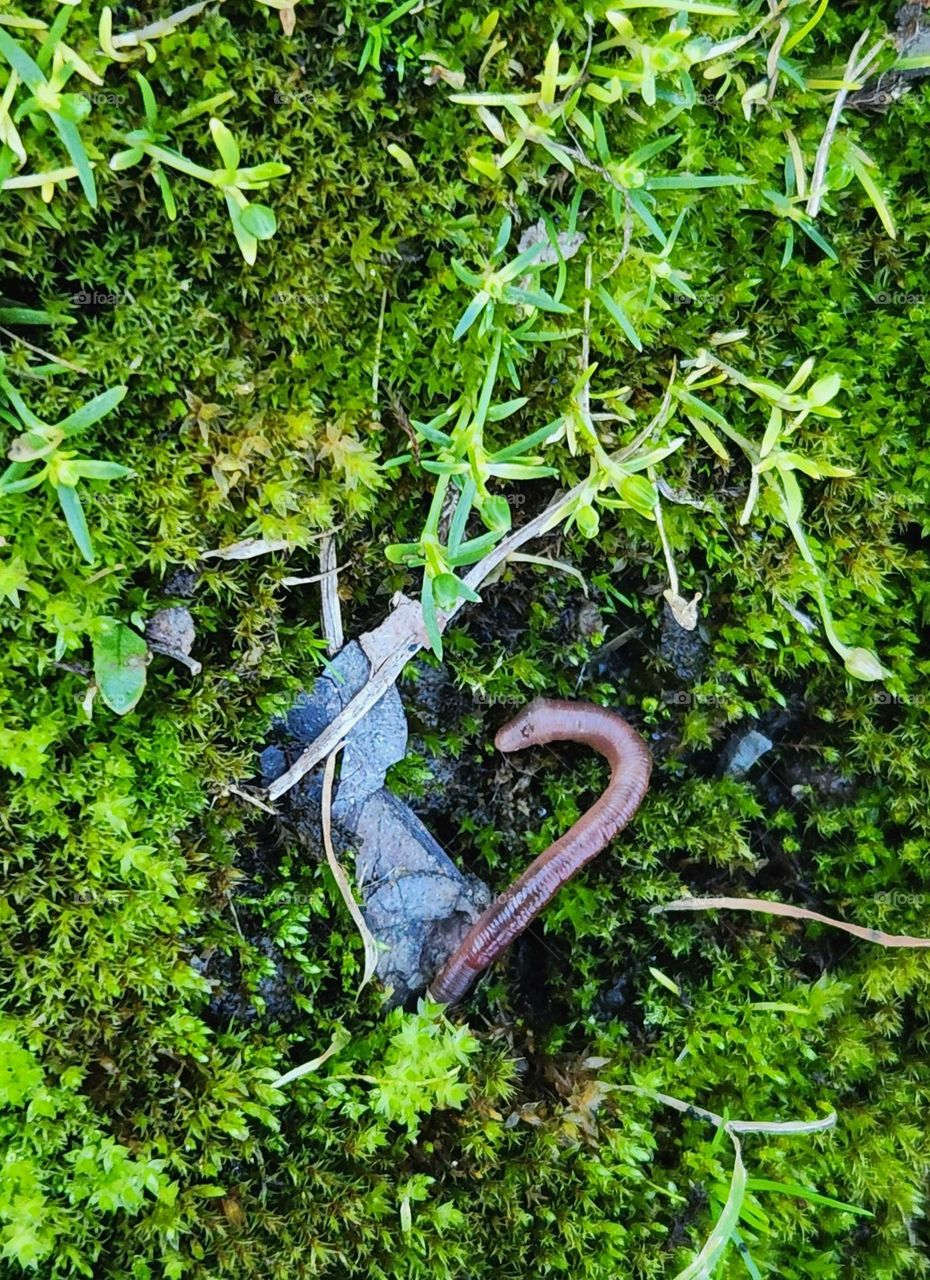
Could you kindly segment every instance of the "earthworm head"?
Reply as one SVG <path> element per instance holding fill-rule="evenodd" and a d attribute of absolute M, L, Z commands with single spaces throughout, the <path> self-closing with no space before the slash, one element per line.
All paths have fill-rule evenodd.
<path fill-rule="evenodd" d="M 544 708 L 546 700 L 542 698 L 536 698 L 519 711 L 517 715 L 498 730 L 494 740 L 497 749 L 505 753 L 514 752 L 540 742 L 540 731 L 537 722 L 538 715 Z"/>

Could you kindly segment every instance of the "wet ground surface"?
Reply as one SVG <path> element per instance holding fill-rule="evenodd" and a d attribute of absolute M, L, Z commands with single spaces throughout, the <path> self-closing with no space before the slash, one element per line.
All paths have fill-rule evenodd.
<path fill-rule="evenodd" d="M 410 664 L 399 685 L 362 724 L 344 754 L 334 808 L 336 848 L 344 864 L 354 866 L 370 927 L 385 947 L 378 971 L 402 1003 L 421 991 L 490 895 L 480 878 L 485 866 L 467 831 L 493 829 L 503 847 L 525 845 L 526 830 L 547 814 L 533 778 L 541 763 L 528 760 L 519 770 L 492 749 L 494 733 L 523 703 L 486 701 L 455 683 L 448 666 L 419 659 Z M 663 786 L 661 764 L 668 757 L 698 777 L 738 779 L 753 787 L 766 814 L 805 804 L 829 805 L 850 800 L 856 782 L 838 765 L 825 766 L 804 735 L 808 718 L 799 693 L 778 708 L 719 735 L 712 748 L 681 753 L 678 725 L 663 720 L 659 729 L 640 725 L 660 766 L 653 780 Z M 705 669 L 713 638 L 703 624 L 689 632 L 680 628 L 666 605 L 653 649 L 636 640 L 613 646 L 610 637 L 622 633 L 620 621 L 579 590 L 555 614 L 554 640 L 560 645 L 588 645 L 590 652 L 577 677 L 624 691 L 616 706 L 635 722 L 644 692 L 667 702 L 670 686 L 686 701 Z M 365 679 L 364 656 L 351 644 L 315 689 L 299 699 L 287 720 L 273 726 L 260 757 L 263 784 L 282 772 L 333 717 Z M 735 885 L 732 871 L 688 862 L 684 874 L 693 892 L 707 894 L 785 892 L 800 905 L 823 909 L 804 866 L 784 852 L 781 835 L 763 818 L 752 835 L 759 866 Z M 554 1025 L 573 1016 L 557 996 L 572 962 L 537 925 L 516 942 L 505 962 L 528 1026 Z M 647 921 L 626 930 L 634 951 L 619 959 L 597 1002 L 598 1017 L 623 1020 L 636 1038 L 643 1035 L 640 995 L 653 965 L 674 976 L 682 961 L 666 953 Z M 483 605 L 462 616 L 470 642 L 495 651 L 517 651 L 528 633 L 537 577 L 520 585 L 485 589 Z M 321 858 L 320 824 L 321 768 L 315 769 L 281 804 L 281 822 L 268 828 L 266 864 L 256 876 L 265 893 L 273 884 L 277 845 L 295 838 Z M 300 979 L 248 909 L 239 912 L 241 931 L 270 962 L 257 991 L 268 1015 L 289 1021 Z M 211 1009 L 217 1023 L 255 1016 L 250 993 L 243 990 L 236 957 L 214 955 L 206 972 L 219 984 Z M 408 751 L 424 764 L 429 782 L 402 800 L 384 786 L 385 772 Z M 798 968 L 816 978 L 847 948 L 845 941 L 828 936 L 806 944 Z M 471 726 L 457 753 L 442 749 L 442 739 L 466 721 Z M 748 919 L 724 923 L 720 944 L 740 937 L 750 923 Z M 573 767 L 580 750 L 569 745 L 554 749 L 567 770 Z"/>

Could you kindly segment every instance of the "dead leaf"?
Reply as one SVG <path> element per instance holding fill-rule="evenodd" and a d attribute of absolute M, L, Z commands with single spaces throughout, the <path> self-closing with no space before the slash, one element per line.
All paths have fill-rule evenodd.
<path fill-rule="evenodd" d="M 556 237 L 558 253 L 552 243 L 544 221 L 541 219 L 524 231 L 518 243 L 518 253 L 522 253 L 540 243 L 544 245 L 534 260 L 534 265 L 556 265 L 559 260 L 559 252 L 564 260 L 572 258 L 579 250 L 585 242 L 585 235 L 580 232 L 571 233 L 559 232 Z"/>
<path fill-rule="evenodd" d="M 667 588 L 663 593 L 663 597 L 667 602 L 677 623 L 684 630 L 691 632 L 696 628 L 698 620 L 698 604 L 702 597 L 702 593 L 697 592 L 691 601 L 686 600 L 671 588 Z"/>
<path fill-rule="evenodd" d="M 213 558 L 232 561 L 241 561 L 281 551 L 289 551 L 293 549 L 293 545 L 290 541 L 283 539 L 268 539 L 248 538 L 222 548 L 210 550 L 203 553 L 201 559 L 208 559 Z"/>
<path fill-rule="evenodd" d="M 182 606 L 175 606 L 160 610 L 148 620 L 145 630 L 145 637 L 151 649 L 175 660 L 188 668 L 192 675 L 198 675 L 202 669 L 202 663 L 189 657 L 196 635 L 193 617 L 188 609 Z"/>
<path fill-rule="evenodd" d="M 365 964 L 362 980 L 357 990 L 357 996 L 374 975 L 377 962 L 377 944 L 354 897 L 346 874 L 336 856 L 332 841 L 332 828 L 331 817 L 333 780 L 337 755 L 345 744 L 343 740 L 335 746 L 327 758 L 323 777 L 321 822 L 324 847 L 328 864 L 347 909 L 358 930 L 363 944 Z"/>
<path fill-rule="evenodd" d="M 886 947 L 930 948 L 930 938 L 919 938 L 906 935 L 893 935 L 877 929 L 860 926 L 835 919 L 811 910 L 771 900 L 751 898 L 712 897 L 708 898 L 687 898 L 653 906 L 650 910 L 650 915 L 670 911 L 689 911 L 730 909 L 752 911 L 796 919 L 810 920 L 836 928 L 861 939 Z"/>

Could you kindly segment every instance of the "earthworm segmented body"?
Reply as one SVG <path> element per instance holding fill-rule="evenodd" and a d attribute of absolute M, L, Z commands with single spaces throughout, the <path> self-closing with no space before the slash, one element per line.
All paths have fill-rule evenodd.
<path fill-rule="evenodd" d="M 572 741 L 586 744 L 604 756 L 611 766 L 610 782 L 596 803 L 564 834 L 535 859 L 506 892 L 498 897 L 473 925 L 432 982 L 428 994 L 439 1003 L 455 1004 L 468 990 L 478 973 L 494 961 L 549 903 L 561 886 L 588 862 L 631 820 L 647 791 L 652 763 L 650 752 L 640 736 L 619 714 L 589 703 L 537 698 L 497 732 L 494 745 L 504 753 L 557 741 Z"/>

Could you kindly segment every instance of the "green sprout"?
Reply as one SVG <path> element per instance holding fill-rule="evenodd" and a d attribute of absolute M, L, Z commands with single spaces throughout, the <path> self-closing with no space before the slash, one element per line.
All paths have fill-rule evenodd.
<path fill-rule="evenodd" d="M 29 118 L 41 132 L 44 127 L 43 116 L 50 122 L 71 160 L 73 169 L 67 176 L 78 176 L 85 196 L 93 209 L 98 203 L 92 164 L 77 127 L 90 113 L 91 103 L 83 94 L 66 91 L 67 83 L 76 69 L 97 84 L 102 82 L 81 59 L 59 41 L 72 10 L 64 5 L 46 35 L 37 60 L 0 24 L 0 55 L 9 65 L 11 72 L 0 106 L 0 184 L 7 189 L 14 162 L 26 163 L 27 155 L 16 127 L 24 118 Z M 26 86 L 29 94 L 10 116 L 9 112 L 18 82 Z M 61 170 L 48 175 L 36 175 L 46 180 L 29 184 L 47 186 L 61 179 Z M 45 74 L 50 61 L 51 74 Z"/>
<path fill-rule="evenodd" d="M 130 147 L 115 154 L 110 161 L 110 168 L 116 171 L 129 169 L 148 157 L 153 163 L 153 171 L 168 217 L 173 220 L 177 217 L 176 203 L 163 166 L 179 171 L 219 189 L 224 196 L 233 230 L 243 258 L 251 266 L 256 261 L 258 241 L 271 239 L 277 230 L 275 214 L 269 206 L 249 201 L 244 192 L 265 189 L 271 181 L 290 172 L 290 166 L 279 162 L 267 162 L 258 166 L 239 168 L 240 150 L 235 138 L 226 125 L 216 117 L 210 116 L 209 127 L 223 167 L 216 169 L 209 169 L 190 160 L 180 152 L 164 145 L 168 136 L 159 115 L 151 88 L 141 73 L 135 73 L 144 104 L 145 127 L 128 133 L 125 139 Z M 199 114 L 213 109 L 230 95 L 223 94 L 189 108 L 174 124 L 180 124 Z"/>
<path fill-rule="evenodd" d="M 75 450 L 61 447 L 68 441 L 110 413 L 123 399 L 128 388 L 117 385 L 102 393 L 56 423 L 44 423 L 28 407 L 0 370 L 0 390 L 15 413 L 0 409 L 0 418 L 15 427 L 24 427 L 25 431 L 14 439 L 8 453 L 10 464 L 0 476 L 0 497 L 29 491 L 45 483 L 54 491 L 74 540 L 85 561 L 94 564 L 95 556 L 84 510 L 77 488 L 82 479 L 110 481 L 132 475 L 131 469 L 117 463 L 80 457 Z M 42 463 L 38 470 L 29 472 L 34 463 Z"/>
<path fill-rule="evenodd" d="M 422 0 L 402 0 L 402 3 L 396 6 L 378 22 L 367 27 L 365 41 L 356 73 L 361 74 L 369 64 L 375 71 L 381 72 L 381 55 L 391 39 L 390 30 L 394 23 L 418 6 Z M 396 47 L 398 80 L 403 80 L 405 63 L 413 54 L 412 38 L 409 38 Z"/>
<path fill-rule="evenodd" d="M 730 457 L 717 431 L 739 446 L 751 463 L 751 484 L 739 523 L 747 525 L 757 504 L 761 482 L 773 493 L 779 509 L 812 576 L 812 589 L 829 643 L 843 660 L 848 673 L 860 680 L 879 680 L 885 673 L 877 656 L 865 647 L 847 645 L 837 633 L 826 592 L 825 578 L 812 552 L 802 523 L 803 495 L 795 473 L 800 472 L 814 478 L 847 477 L 854 474 L 851 469 L 808 458 L 789 447 L 790 438 L 809 416 L 839 418 L 842 414 L 831 403 L 842 386 L 838 374 L 823 376 L 801 393 L 814 368 L 814 358 L 805 359 L 785 388 L 767 379 L 748 377 L 707 352 L 700 352 L 683 384 L 673 386 L 673 393 L 691 424 L 723 461 Z M 756 444 L 730 425 L 724 415 L 695 396 L 692 391 L 717 385 L 726 380 L 746 388 L 770 407 L 769 420 L 761 442 Z"/>
<path fill-rule="evenodd" d="M 462 338 L 479 318 L 478 334 L 485 335 L 494 328 L 495 308 L 500 304 L 525 307 L 562 314 L 570 314 L 572 309 L 539 287 L 539 274 L 547 264 L 538 261 L 546 245 L 546 241 L 539 241 L 502 266 L 493 265 L 502 257 L 511 235 L 512 221 L 508 214 L 503 220 L 493 248 L 482 273 L 476 273 L 468 269 L 457 259 L 450 260 L 453 270 L 460 281 L 476 291 L 457 324 L 453 334 L 454 341 Z M 517 282 L 526 277 L 534 287 L 528 288 Z"/>

